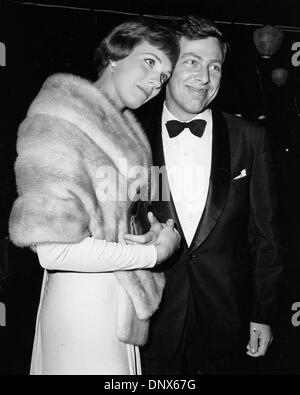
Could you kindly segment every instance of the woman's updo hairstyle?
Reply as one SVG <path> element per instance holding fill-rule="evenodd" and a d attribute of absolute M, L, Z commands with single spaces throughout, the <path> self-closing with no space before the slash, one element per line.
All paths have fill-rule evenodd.
<path fill-rule="evenodd" d="M 142 18 L 130 20 L 119 25 L 112 30 L 101 42 L 95 51 L 94 61 L 99 79 L 105 68 L 109 65 L 110 61 L 118 61 L 128 56 L 137 45 L 145 41 L 163 51 L 170 61 L 173 68 L 177 61 L 179 54 L 179 45 L 176 37 L 169 28 L 161 25 L 157 22 L 153 20 Z"/>

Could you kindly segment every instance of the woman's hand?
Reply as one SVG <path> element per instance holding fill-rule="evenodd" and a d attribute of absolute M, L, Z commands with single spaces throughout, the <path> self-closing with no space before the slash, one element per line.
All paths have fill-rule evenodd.
<path fill-rule="evenodd" d="M 148 219 L 150 223 L 151 227 L 149 231 L 143 235 L 139 235 L 125 234 L 124 237 L 125 242 L 130 245 L 141 244 L 147 244 L 145 245 L 153 244 L 155 243 L 160 233 L 163 228 L 163 226 L 154 216 L 152 212 L 148 212 Z"/>
<path fill-rule="evenodd" d="M 177 230 L 174 227 L 174 221 L 171 219 L 169 219 L 159 234 L 157 239 L 154 244 L 157 250 L 157 262 L 158 264 L 169 258 L 175 251 L 179 246 L 181 237 Z"/>
<path fill-rule="evenodd" d="M 137 244 L 141 244 L 145 245 L 154 244 L 157 250 L 157 263 L 160 263 L 170 257 L 179 246 L 181 237 L 178 232 L 174 227 L 174 221 L 171 219 L 168 220 L 166 224 L 162 224 L 155 218 L 151 212 L 148 212 L 148 218 L 151 225 L 150 230 L 146 233 L 142 235 L 132 235 L 128 234 L 124 235 L 124 239 L 126 243 L 132 245 Z"/>

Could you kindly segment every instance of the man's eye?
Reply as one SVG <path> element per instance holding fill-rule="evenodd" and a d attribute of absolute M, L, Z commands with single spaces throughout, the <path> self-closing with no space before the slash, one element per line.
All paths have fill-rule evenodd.
<path fill-rule="evenodd" d="M 214 65 L 213 66 L 212 64 L 211 69 L 216 72 L 221 72 L 222 69 L 220 65 L 216 64 Z"/>
<path fill-rule="evenodd" d="M 193 66 L 197 66 L 198 65 L 198 61 L 194 59 L 190 59 L 186 61 L 186 64 Z"/>
<path fill-rule="evenodd" d="M 155 64 L 155 60 L 151 58 L 146 58 L 145 61 L 149 66 L 153 67 Z"/>

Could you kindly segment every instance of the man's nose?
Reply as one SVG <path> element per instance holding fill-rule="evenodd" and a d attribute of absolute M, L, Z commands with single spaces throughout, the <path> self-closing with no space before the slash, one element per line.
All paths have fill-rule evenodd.
<path fill-rule="evenodd" d="M 197 74 L 196 78 L 203 84 L 206 84 L 210 82 L 210 76 L 208 67 L 202 67 L 197 70 Z"/>

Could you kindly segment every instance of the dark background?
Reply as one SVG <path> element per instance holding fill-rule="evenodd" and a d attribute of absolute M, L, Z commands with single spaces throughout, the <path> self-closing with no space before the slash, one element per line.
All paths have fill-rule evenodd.
<path fill-rule="evenodd" d="M 0 41 L 6 45 L 6 67 L 0 67 L 1 126 L 0 133 L 0 301 L 6 304 L 6 327 L 0 327 L 0 374 L 28 374 L 36 313 L 39 297 L 42 272 L 35 255 L 28 249 L 18 249 L 9 242 L 7 224 L 11 207 L 16 195 L 13 167 L 16 154 L 15 147 L 18 125 L 24 118 L 29 105 L 38 92 L 44 80 L 54 72 L 70 72 L 92 80 L 96 77 L 92 61 L 94 47 L 111 28 L 127 19 L 132 14 L 140 14 L 157 18 L 167 24 L 172 17 L 193 13 L 212 18 L 224 32 L 231 47 L 224 69 L 222 86 L 215 104 L 222 110 L 242 115 L 252 121 L 264 123 L 269 132 L 273 154 L 273 166 L 276 177 L 280 207 L 281 248 L 285 266 L 284 277 L 277 322 L 275 326 L 275 340 L 268 354 L 254 371 L 258 374 L 300 374 L 300 327 L 293 326 L 291 322 L 293 303 L 300 302 L 300 176 L 299 171 L 300 149 L 300 66 L 292 65 L 292 44 L 300 41 L 300 0 L 286 0 L 279 2 L 264 0 L 237 1 L 233 0 L 184 0 L 181 5 L 178 1 L 148 0 L 129 0 L 117 1 L 44 1 L 34 2 L 0 1 Z M 284 33 L 284 41 L 278 52 L 270 59 L 261 58 L 254 45 L 252 36 L 255 29 L 266 24 L 277 25 Z M 271 79 L 272 70 L 279 67 L 285 68 L 289 74 L 287 82 L 280 88 Z M 267 117 L 263 120 L 257 120 L 261 114 Z"/>

